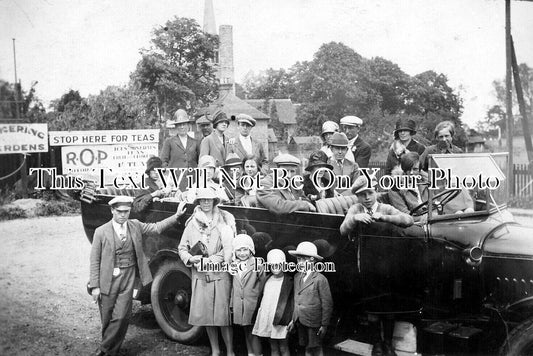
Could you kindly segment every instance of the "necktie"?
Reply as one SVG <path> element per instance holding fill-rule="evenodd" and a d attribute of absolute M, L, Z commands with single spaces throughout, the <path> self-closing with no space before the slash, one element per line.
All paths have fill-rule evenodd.
<path fill-rule="evenodd" d="M 341 160 L 339 160 L 337 161 L 339 166 L 342 172 L 343 168 L 343 161 Z"/>
<path fill-rule="evenodd" d="M 121 226 L 120 224 L 120 238 L 122 242 L 125 242 L 126 238 L 126 229 L 123 223 Z"/>
<path fill-rule="evenodd" d="M 373 215 L 373 213 L 372 209 L 368 209 L 367 213 L 371 216 Z"/>

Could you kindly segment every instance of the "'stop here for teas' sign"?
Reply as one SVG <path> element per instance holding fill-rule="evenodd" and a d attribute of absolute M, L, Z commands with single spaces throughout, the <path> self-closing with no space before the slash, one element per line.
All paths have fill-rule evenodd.
<path fill-rule="evenodd" d="M 110 130 L 88 131 L 49 131 L 49 138 L 50 146 L 102 145 L 125 144 L 152 143 L 158 142 L 159 138 L 159 130 L 155 129 L 147 129 L 143 130 Z"/>

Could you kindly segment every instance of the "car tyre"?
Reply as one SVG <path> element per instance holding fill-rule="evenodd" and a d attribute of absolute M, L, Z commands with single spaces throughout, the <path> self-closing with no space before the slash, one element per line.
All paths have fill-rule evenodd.
<path fill-rule="evenodd" d="M 502 346 L 499 353 L 501 355 L 511 356 L 528 355 L 533 355 L 533 319 L 529 319 L 518 326 L 512 330 L 507 339 Z"/>
<path fill-rule="evenodd" d="M 156 319 L 163 332 L 171 339 L 184 344 L 189 344 L 193 343 L 200 338 L 205 328 L 198 326 L 193 326 L 188 323 L 189 312 L 191 293 L 191 283 L 190 270 L 176 260 L 166 260 L 157 270 L 151 288 L 151 298 L 152 308 Z"/>

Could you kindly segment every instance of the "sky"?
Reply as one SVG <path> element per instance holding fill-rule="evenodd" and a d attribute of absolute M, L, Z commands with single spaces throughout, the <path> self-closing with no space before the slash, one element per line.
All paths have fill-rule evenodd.
<path fill-rule="evenodd" d="M 249 71 L 257 72 L 270 68 L 290 68 L 296 61 L 312 60 L 314 54 L 323 43 L 334 41 L 344 43 L 366 58 L 380 56 L 398 64 L 402 70 L 412 76 L 430 69 L 448 76 L 450 85 L 458 91 L 464 100 L 463 121 L 471 126 L 484 117 L 487 109 L 496 103 L 491 81 L 505 78 L 505 0 L 213 0 L 216 25 L 233 25 L 235 78 L 240 83 Z M 13 47 L 12 39 L 16 37 L 17 73 L 25 89 L 37 80 L 37 95 L 46 103 L 61 96 L 70 89 L 79 90 L 82 96 L 96 94 L 110 85 L 125 85 L 140 58 L 139 49 L 149 47 L 153 29 L 176 16 L 195 18 L 202 26 L 204 0 L 84 0 L 0 0 L 0 79 L 14 81 Z M 512 30 L 519 63 L 525 62 L 533 68 L 533 2 L 512 1 Z"/>

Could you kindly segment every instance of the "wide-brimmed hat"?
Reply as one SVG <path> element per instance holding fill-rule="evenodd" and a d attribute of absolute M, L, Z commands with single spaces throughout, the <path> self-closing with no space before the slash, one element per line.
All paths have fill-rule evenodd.
<path fill-rule="evenodd" d="M 215 200 L 214 205 L 216 205 L 220 202 L 220 198 L 217 195 L 214 189 L 209 187 L 207 188 L 200 188 L 196 190 L 196 194 L 195 199 L 193 203 L 198 204 L 199 199 L 211 199 Z"/>
<path fill-rule="evenodd" d="M 312 242 L 314 243 L 317 248 L 317 253 L 325 258 L 332 256 L 335 252 L 337 248 L 328 241 L 324 239 L 319 239 Z"/>
<path fill-rule="evenodd" d="M 173 118 L 175 125 L 181 124 L 184 123 L 189 123 L 190 121 L 189 117 L 186 111 L 182 109 L 179 109 L 174 113 Z"/>
<path fill-rule="evenodd" d="M 133 203 L 134 198 L 129 196 L 116 196 L 115 198 L 111 199 L 108 203 L 111 207 L 116 208 L 120 206 L 126 206 L 131 207 Z"/>
<path fill-rule="evenodd" d="M 213 127 L 216 127 L 218 123 L 225 121 L 229 124 L 229 120 L 225 113 L 224 112 L 219 110 L 213 114 Z"/>
<path fill-rule="evenodd" d="M 256 121 L 252 116 L 245 114 L 238 114 L 236 117 L 238 123 L 245 122 L 243 123 L 247 123 L 253 127 L 256 125 Z"/>
<path fill-rule="evenodd" d="M 267 257 L 267 263 L 276 264 L 278 264 L 286 262 L 286 258 L 285 254 L 282 250 L 278 249 L 273 249 L 268 252 Z"/>
<path fill-rule="evenodd" d="M 233 240 L 232 245 L 233 251 L 235 251 L 240 248 L 244 247 L 248 248 L 255 256 L 255 248 L 254 243 L 252 239 L 249 235 L 245 234 L 237 234 Z"/>
<path fill-rule="evenodd" d="M 242 165 L 242 161 L 238 155 L 234 153 L 229 153 L 227 156 L 225 161 L 223 167 L 231 167 L 240 166 Z"/>
<path fill-rule="evenodd" d="M 174 120 L 173 120 L 167 119 L 169 120 L 166 120 L 165 124 L 165 128 L 170 129 L 171 129 L 175 128 L 176 124 Z"/>
<path fill-rule="evenodd" d="M 348 147 L 349 145 L 349 141 L 345 133 L 335 132 L 331 138 L 330 142 L 330 146 L 341 147 Z"/>
<path fill-rule="evenodd" d="M 359 126 L 363 125 L 363 120 L 360 118 L 356 116 L 346 116 L 342 118 L 341 117 L 340 124 L 343 125 L 356 126 L 358 125 Z"/>
<path fill-rule="evenodd" d="M 334 169 L 331 165 L 327 163 L 328 158 L 325 152 L 324 152 L 320 150 L 313 152 L 310 156 L 308 166 L 304 169 L 307 171 L 311 171 L 313 168 L 318 167 L 325 167 L 329 169 Z"/>
<path fill-rule="evenodd" d="M 372 190 L 375 191 L 375 187 L 378 183 L 373 179 L 371 179 L 369 184 L 369 180 L 364 176 L 362 175 L 357 178 L 352 186 L 351 190 L 353 194 L 357 194 L 368 190 Z"/>
<path fill-rule="evenodd" d="M 147 174 L 151 171 L 157 168 L 161 168 L 162 166 L 162 161 L 159 157 L 155 156 L 152 156 L 147 160 L 145 173 Z"/>
<path fill-rule="evenodd" d="M 313 257 L 318 260 L 322 260 L 323 258 L 322 257 L 318 255 L 316 245 L 311 242 L 307 241 L 306 241 L 299 243 L 296 249 L 297 250 L 290 250 L 287 252 L 291 255 L 296 256 L 300 256 Z"/>
<path fill-rule="evenodd" d="M 397 135 L 399 131 L 406 130 L 410 131 L 412 135 L 416 135 L 416 124 L 414 120 L 405 118 L 401 118 L 396 121 L 395 129 L 393 133 L 395 137 Z"/>
<path fill-rule="evenodd" d="M 205 124 L 211 124 L 211 122 L 207 117 L 206 115 L 204 115 L 200 116 L 196 121 L 196 124 L 202 125 Z"/>
<path fill-rule="evenodd" d="M 216 162 L 215 158 L 209 155 L 204 155 L 200 157 L 198 163 L 198 168 L 216 168 Z"/>
<path fill-rule="evenodd" d="M 333 133 L 338 131 L 339 130 L 339 126 L 336 122 L 332 121 L 325 121 L 322 125 L 322 130 L 321 135 L 322 135 L 326 133 Z"/>
<path fill-rule="evenodd" d="M 282 165 L 294 166 L 298 166 L 302 163 L 301 162 L 298 158 L 292 155 L 288 154 L 280 154 L 274 158 L 273 162 L 279 166 Z"/>

